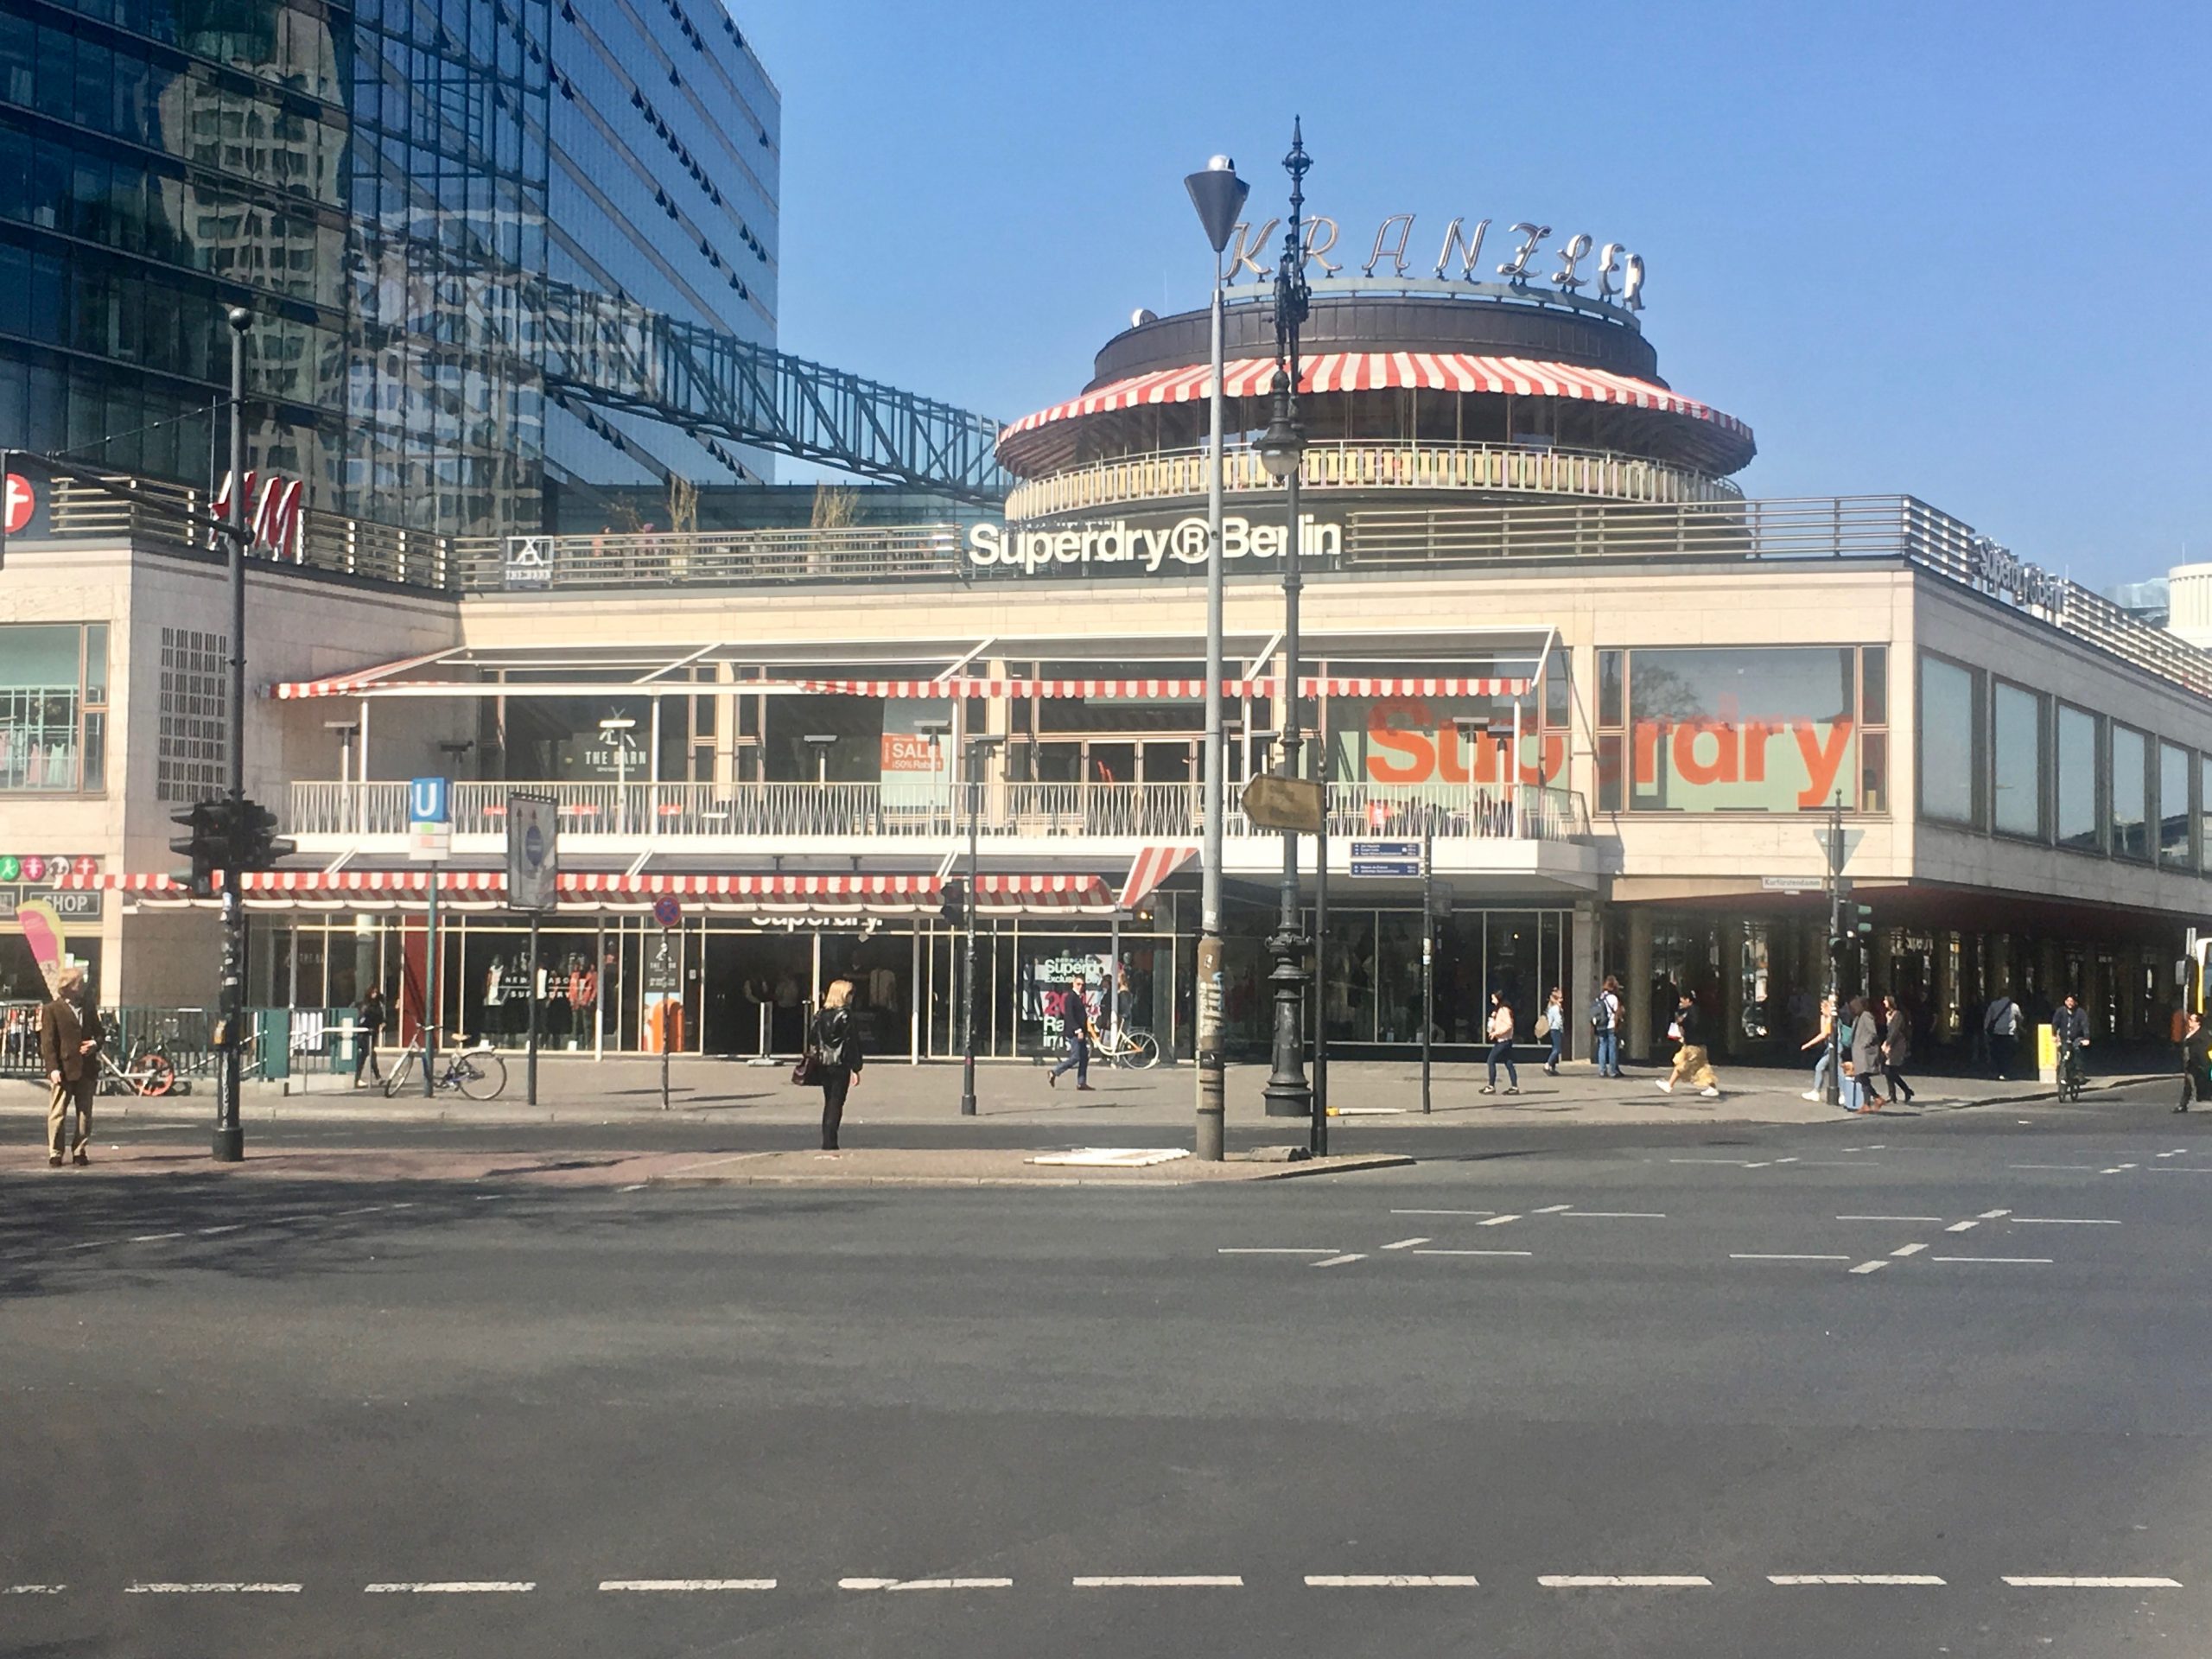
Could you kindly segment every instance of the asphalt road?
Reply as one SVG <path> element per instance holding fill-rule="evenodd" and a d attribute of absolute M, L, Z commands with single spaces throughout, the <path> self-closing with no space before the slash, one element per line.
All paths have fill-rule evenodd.
<path fill-rule="evenodd" d="M 2212 1203 L 2212 1131 L 2145 1091 L 2086 1103 L 1764 1129 L 1421 1131 L 1421 1166 L 1315 1181 L 1190 1191 L 618 1192 L 425 1181 L 392 1186 L 63 1174 L 0 1191 L 0 1651 L 9 1654 L 1252 1655 L 2197 1655 L 2212 1649 L 2202 1219 Z"/>

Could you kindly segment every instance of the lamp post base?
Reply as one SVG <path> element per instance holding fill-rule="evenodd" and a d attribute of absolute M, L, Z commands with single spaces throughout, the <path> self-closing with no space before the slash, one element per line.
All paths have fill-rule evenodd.
<path fill-rule="evenodd" d="M 1313 1096 L 1304 1066 L 1304 1014 L 1307 976 L 1304 964 L 1308 941 L 1300 933 L 1287 928 L 1270 937 L 1268 945 L 1275 962 L 1269 976 L 1275 1002 L 1271 1074 L 1263 1089 L 1264 1114 L 1271 1117 L 1311 1119 Z"/>
<path fill-rule="evenodd" d="M 232 1163 L 243 1161 L 245 1145 L 245 1135 L 241 1125 L 218 1125 L 213 1131 L 212 1152 L 214 1161 Z"/>

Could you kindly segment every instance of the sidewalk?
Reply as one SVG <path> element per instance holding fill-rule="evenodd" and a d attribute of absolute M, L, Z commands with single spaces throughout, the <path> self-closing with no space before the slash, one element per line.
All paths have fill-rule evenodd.
<path fill-rule="evenodd" d="M 541 1062 L 538 1106 L 523 1103 L 521 1064 L 511 1059 L 506 1095 L 493 1102 L 351 1090 L 348 1079 L 320 1074 L 295 1079 L 289 1095 L 280 1085 L 250 1084 L 241 1110 L 245 1122 L 467 1122 L 491 1125 L 669 1122 L 801 1124 L 819 1117 L 820 1095 L 791 1085 L 787 1069 L 696 1058 L 671 1062 L 670 1110 L 662 1111 L 658 1062 L 632 1058 L 595 1063 L 563 1058 Z M 1523 1065 L 1519 1095 L 1481 1095 L 1484 1068 L 1472 1063 L 1436 1066 L 1432 1078 L 1432 1116 L 1421 1114 L 1418 1064 L 1394 1060 L 1332 1064 L 1329 1075 L 1332 1114 L 1362 1130 L 1449 1124 L 1468 1127 L 1571 1123 L 1611 1126 L 1686 1122 L 1792 1124 L 1831 1121 L 1840 1114 L 1802 1097 L 1809 1073 L 1796 1069 L 1723 1069 L 1720 1099 L 1657 1090 L 1658 1071 L 1641 1068 L 1620 1081 L 1598 1078 L 1585 1062 L 1568 1063 L 1556 1079 Z M 1077 1093 L 1071 1077 L 1050 1088 L 1045 1068 L 1019 1062 L 979 1065 L 976 1083 L 979 1117 L 1122 1146 L 1141 1128 L 1173 1144 L 1189 1136 L 1195 1107 L 1196 1071 L 1187 1065 L 1136 1072 L 1094 1068 L 1092 1092 Z M 959 1123 L 960 1066 L 881 1062 L 868 1067 L 854 1090 L 846 1118 L 851 1125 Z M 2055 1088 L 2034 1081 L 1931 1077 L 1920 1083 L 1914 1111 L 2055 1099 Z M 203 1079 L 191 1096 L 159 1099 L 102 1096 L 94 1121 L 205 1121 L 213 1110 L 212 1090 Z M 1263 1114 L 1264 1065 L 1230 1068 L 1226 1115 L 1231 1125 L 1294 1127 Z M 43 1084 L 0 1080 L 0 1117 L 44 1117 Z M 2159 1073 L 2093 1077 L 2091 1092 L 2166 1077 Z"/>

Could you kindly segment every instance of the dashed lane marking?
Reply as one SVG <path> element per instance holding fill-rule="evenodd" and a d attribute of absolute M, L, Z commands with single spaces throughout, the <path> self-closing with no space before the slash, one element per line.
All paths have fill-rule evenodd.
<path fill-rule="evenodd" d="M 1889 1265 L 1888 1261 L 1882 1259 L 1875 1259 L 1859 1264 L 1851 1268 L 1851 1273 L 1854 1274 L 1869 1274 L 1880 1270 Z"/>
<path fill-rule="evenodd" d="M 2148 1576 L 2021 1576 L 2005 1575 L 2002 1581 L 2010 1586 L 2036 1588 L 2177 1589 L 2183 1587 L 2179 1581 L 2169 1577 Z"/>
<path fill-rule="evenodd" d="M 1991 1220 L 1999 1219 L 2010 1216 L 2012 1212 L 2008 1209 L 2001 1208 L 1979 1213 L 1977 1218 L 1982 1220 Z"/>
<path fill-rule="evenodd" d="M 2088 1225 L 2121 1225 L 2121 1222 L 2118 1219 L 2063 1217 L 2034 1217 L 2016 1216 L 2011 1218 L 2014 1224 Z"/>
<path fill-rule="evenodd" d="M 61 1594 L 68 1586 L 60 1584 L 22 1584 L 10 1586 L 0 1586 L 0 1595 L 41 1595 L 50 1596 Z"/>
<path fill-rule="evenodd" d="M 251 1582 L 142 1582 L 126 1585 L 125 1594 L 297 1594 L 302 1592 L 302 1585 L 298 1583 Z"/>
<path fill-rule="evenodd" d="M 1365 1259 L 1365 1253 L 1344 1253 L 1311 1264 L 1315 1268 L 1327 1268 L 1348 1264 Z"/>
<path fill-rule="evenodd" d="M 1925 1250 L 1928 1247 L 1924 1243 L 1911 1243 L 1902 1246 L 1891 1252 L 1891 1256 L 1899 1258 L 1910 1256 Z"/>
<path fill-rule="evenodd" d="M 1561 1213 L 1571 1209 L 1573 1205 L 1567 1204 L 1560 1204 L 1534 1210 L 1528 1213 L 1537 1215 L 1547 1215 Z"/>
<path fill-rule="evenodd" d="M 1580 1210 L 1567 1210 L 1562 1213 L 1569 1218 L 1637 1218 L 1662 1219 L 1667 1218 L 1663 1212 L 1631 1212 L 1593 1211 Z"/>
<path fill-rule="evenodd" d="M 1970 1219 L 1950 1224 L 1943 1230 L 1948 1233 L 1957 1234 L 1974 1230 L 1980 1224 L 1979 1219 Z"/>
<path fill-rule="evenodd" d="M 1791 1253 L 1731 1253 L 1730 1259 L 1745 1261 L 1819 1261 L 1823 1262 L 1850 1261 L 1851 1257 L 1846 1255 Z"/>
<path fill-rule="evenodd" d="M 1281 1255 L 1326 1256 L 1339 1254 L 1335 1247 L 1224 1247 L 1217 1249 L 1217 1254 L 1231 1255 Z"/>
<path fill-rule="evenodd" d="M 1840 1222 L 1914 1224 L 1937 1224 L 1944 1219 L 1941 1217 L 1872 1215 L 1841 1215 L 1834 1218 Z"/>
<path fill-rule="evenodd" d="M 988 1577 L 904 1580 L 855 1577 L 839 1579 L 838 1585 L 841 1589 L 851 1591 L 917 1592 L 1009 1588 L 1014 1581 L 1009 1577 Z"/>
<path fill-rule="evenodd" d="M 187 1236 L 181 1231 L 167 1232 L 130 1236 L 128 1242 L 140 1243 L 165 1242 L 180 1238 Z"/>
<path fill-rule="evenodd" d="M 603 1592 L 669 1592 L 769 1591 L 776 1588 L 778 1582 L 775 1579 L 702 1579 L 695 1580 L 611 1580 L 600 1581 L 597 1588 Z"/>
<path fill-rule="evenodd" d="M 1411 1255 L 1427 1256 L 1516 1257 L 1531 1257 L 1534 1252 L 1524 1249 L 1415 1249 Z"/>
<path fill-rule="evenodd" d="M 1461 1217 L 1485 1217 L 1496 1214 L 1495 1211 L 1484 1210 L 1421 1209 L 1394 1209 L 1389 1213 L 1398 1216 L 1441 1216 Z"/>
<path fill-rule="evenodd" d="M 2053 1258 L 2038 1258 L 1998 1256 L 1966 1256 L 1940 1255 L 1929 1258 L 1936 1262 L 1954 1263 L 2032 1265 L 2050 1265 L 2053 1263 Z"/>
<path fill-rule="evenodd" d="M 2113 1174 L 2137 1168 L 2137 1165 L 2133 1163 L 2121 1163 L 2099 1171 L 2102 1174 Z"/>
<path fill-rule="evenodd" d="M 1105 1575 L 1076 1576 L 1071 1580 L 1071 1586 L 1080 1588 L 1155 1588 L 1243 1587 L 1244 1581 L 1242 1575 Z"/>
<path fill-rule="evenodd" d="M 442 1594 L 528 1593 L 536 1588 L 535 1581 L 413 1581 L 403 1582 L 372 1583 L 364 1586 L 364 1594 Z"/>
<path fill-rule="evenodd" d="M 1710 1579 L 1701 1575 L 1567 1575 L 1550 1574 L 1539 1576 L 1539 1586 L 1548 1588 L 1675 1588 L 1711 1587 Z"/>
<path fill-rule="evenodd" d="M 1494 1216 L 1477 1224 L 1483 1227 L 1492 1227 L 1508 1224 L 1522 1218 L 1517 1213 L 1507 1213 Z"/>
<path fill-rule="evenodd" d="M 1306 1575 L 1304 1583 L 1310 1587 L 1352 1588 L 1479 1587 L 1476 1577 L 1466 1575 L 1389 1574 L 1351 1574 L 1348 1575 Z"/>
<path fill-rule="evenodd" d="M 1942 1586 L 1947 1583 L 1942 1577 L 1928 1574 L 1885 1574 L 1811 1573 L 1808 1574 L 1769 1574 L 1769 1583 L 1782 1586 Z"/>
<path fill-rule="evenodd" d="M 1415 1236 L 1385 1244 L 1379 1247 L 1382 1250 L 1401 1250 L 1427 1243 L 1431 1241 L 1426 1236 Z"/>
<path fill-rule="evenodd" d="M 242 1230 L 249 1224 L 243 1223 L 234 1223 L 204 1227 L 197 1230 L 198 1236 L 207 1236 Z"/>
<path fill-rule="evenodd" d="M 2183 1154 L 2187 1148 L 2177 1148 L 2171 1151 L 2157 1154 L 2156 1157 L 2160 1160 L 2169 1159 Z"/>
<path fill-rule="evenodd" d="M 2007 1166 L 2013 1171 L 2065 1172 L 2071 1173 L 2096 1173 L 2099 1166 L 2088 1165 L 2015 1164 Z"/>

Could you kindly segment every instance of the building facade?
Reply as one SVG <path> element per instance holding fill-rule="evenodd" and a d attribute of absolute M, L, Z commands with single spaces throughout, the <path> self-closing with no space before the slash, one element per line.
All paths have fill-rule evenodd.
<path fill-rule="evenodd" d="M 2108 1038 L 2162 1037 L 2178 956 L 2212 897 L 2212 658 L 1909 497 L 1747 500 L 1729 478 L 1754 448 L 1747 426 L 1668 385 L 1631 306 L 1468 277 L 1321 280 L 1301 378 L 1303 623 L 1296 698 L 1283 679 L 1285 500 L 1249 450 L 1271 372 L 1260 303 L 1231 306 L 1227 520 L 1227 1009 L 1233 1051 L 1262 1052 L 1279 843 L 1233 804 L 1294 714 L 1328 798 L 1325 893 L 1311 842 L 1303 854 L 1319 977 L 1313 1017 L 1344 1055 L 1402 1053 L 1420 1038 L 1418 885 L 1352 874 L 1357 839 L 1426 840 L 1449 912 L 1435 922 L 1438 1039 L 1471 1052 L 1491 989 L 1532 1014 L 1554 984 L 1579 1010 L 1609 973 L 1626 987 L 1632 1052 L 1650 1052 L 1679 987 L 1705 1001 L 1726 1055 L 1783 1059 L 1796 1052 L 1827 981 L 1827 837 L 1840 815 L 1853 901 L 1872 913 L 1845 983 L 1900 994 L 1933 1046 L 1970 1046 L 1986 999 L 2083 994 Z M 276 804 L 298 858 L 248 887 L 256 1003 L 334 1009 L 382 982 L 411 1022 L 434 995 L 448 1028 L 518 1041 L 533 999 L 556 1049 L 604 1054 L 652 1046 L 677 1004 L 686 1050 L 744 1057 L 791 1051 L 808 1002 L 830 976 L 855 980 L 876 1052 L 927 1058 L 955 1049 L 956 934 L 940 912 L 975 843 L 980 879 L 979 1038 L 990 1055 L 1033 1054 L 1058 1038 L 1056 987 L 1077 970 L 1114 983 L 1116 1015 L 1190 1052 L 1205 715 L 1201 315 L 1141 321 L 1107 345 L 1080 393 L 1005 429 L 1000 455 L 1020 479 L 1001 518 L 922 524 L 438 539 L 349 566 L 374 529 L 324 520 L 307 565 L 254 567 L 248 791 Z M 63 480 L 25 479 L 26 520 L 8 543 L 0 807 L 19 892 L 50 904 L 112 1004 L 197 1004 L 212 991 L 213 910 L 167 884 L 168 817 L 219 761 L 220 573 L 149 498 L 121 512 Z M 563 897 L 533 980 L 502 878 L 508 792 L 550 793 L 559 812 Z M 454 779 L 451 852 L 435 867 L 409 859 L 409 779 Z M 13 992 L 35 969 L 13 944 Z"/>
<path fill-rule="evenodd" d="M 0 447 L 210 488 L 229 377 L 224 308 L 244 303 L 257 314 L 249 365 L 253 464 L 307 480 L 309 506 L 419 531 L 486 533 L 538 525 L 549 487 L 768 477 L 767 461 L 639 414 L 602 415 L 564 401 L 560 371 L 590 342 L 636 331 L 641 308 L 747 343 L 775 342 L 780 98 L 731 17 L 709 1 L 588 9 L 528 0 L 425 6 L 389 0 L 213 7 L 147 0 L 96 5 L 0 0 Z"/>

